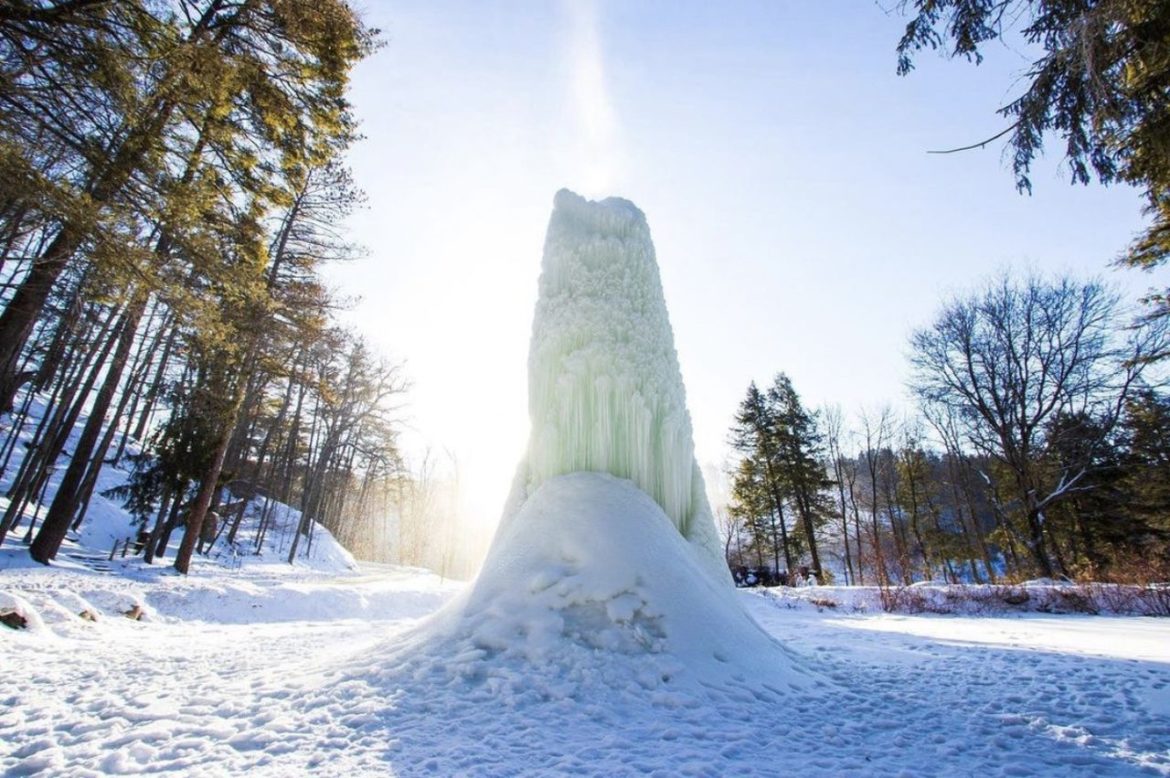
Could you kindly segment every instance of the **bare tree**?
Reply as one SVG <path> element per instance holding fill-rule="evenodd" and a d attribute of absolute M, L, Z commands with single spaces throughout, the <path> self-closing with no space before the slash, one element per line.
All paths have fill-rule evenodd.
<path fill-rule="evenodd" d="M 869 480 L 869 508 L 872 536 L 874 563 L 876 578 L 879 586 L 889 585 L 889 575 L 882 547 L 882 536 L 880 530 L 880 521 L 881 469 L 881 460 L 882 450 L 888 446 L 888 442 L 892 434 L 893 417 L 890 407 L 885 405 L 875 415 L 867 410 L 863 410 L 861 416 L 862 431 L 864 447 L 863 456 Z"/>
<path fill-rule="evenodd" d="M 850 491 L 855 474 L 851 472 L 851 463 L 846 462 L 842 454 L 841 447 L 843 432 L 843 416 L 840 406 L 834 405 L 824 409 L 825 432 L 834 482 L 837 488 L 845 562 L 847 575 L 847 584 L 855 584 L 859 582 L 859 576 L 854 572 L 853 557 L 850 546 L 846 492 L 846 479 L 850 480 Z M 860 557 L 860 547 L 858 543 L 857 550 Z M 860 573 L 860 559 L 857 572 Z"/>
<path fill-rule="evenodd" d="M 1031 275 L 1019 279 L 1006 271 L 975 293 L 946 302 L 933 324 L 911 335 L 912 388 L 925 404 L 950 408 L 966 442 L 997 465 L 984 475 L 1006 501 L 1005 509 L 1022 519 L 1024 538 L 1031 561 L 1040 575 L 1064 574 L 1044 513 L 1056 502 L 1089 486 L 1085 464 L 1054 468 L 1042 462 L 1044 450 L 1057 444 L 1052 420 L 1077 416 L 1094 420 L 1100 445 L 1111 434 L 1131 393 L 1148 367 L 1147 356 L 1161 352 L 1166 346 L 1166 324 L 1151 322 L 1127 327 L 1115 293 L 1098 281 L 1079 282 L 1065 276 L 1050 280 Z"/>
<path fill-rule="evenodd" d="M 996 576 L 991 554 L 981 525 L 976 496 L 977 486 L 973 483 L 975 467 L 963 450 L 962 438 L 954 419 L 954 413 L 947 407 L 924 407 L 924 417 L 934 430 L 944 447 L 943 457 L 946 468 L 946 474 L 955 521 L 970 545 L 969 564 L 972 581 L 981 582 L 980 573 L 975 564 L 976 557 L 981 560 L 986 577 L 994 583 Z M 994 515 L 998 526 L 1002 517 L 996 511 Z"/>

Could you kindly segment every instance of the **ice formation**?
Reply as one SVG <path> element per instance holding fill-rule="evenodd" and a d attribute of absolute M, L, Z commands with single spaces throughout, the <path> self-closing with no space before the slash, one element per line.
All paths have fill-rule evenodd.
<path fill-rule="evenodd" d="M 648 227 L 642 213 L 625 199 L 590 202 L 564 189 L 558 193 L 547 236 L 529 360 L 531 435 L 497 534 L 478 577 L 458 598 L 408 636 L 396 637 L 386 664 L 391 677 L 425 678 L 438 685 L 476 681 L 499 699 L 614 700 L 615 693 L 673 708 L 697 705 L 700 698 L 768 699 L 777 704 L 793 693 L 807 700 L 822 682 L 754 622 L 736 599 L 696 462 L 682 381 Z"/>
<path fill-rule="evenodd" d="M 679 532 L 693 545 L 706 571 L 726 583 L 729 577 L 694 451 L 691 422 L 649 228 L 642 212 L 629 201 L 615 197 L 593 203 L 565 189 L 557 192 L 546 238 L 529 355 L 529 411 L 532 425 L 526 458 L 522 461 L 502 523 L 505 527 L 531 494 L 552 477 L 580 471 L 604 472 L 631 481 L 654 499 Z"/>

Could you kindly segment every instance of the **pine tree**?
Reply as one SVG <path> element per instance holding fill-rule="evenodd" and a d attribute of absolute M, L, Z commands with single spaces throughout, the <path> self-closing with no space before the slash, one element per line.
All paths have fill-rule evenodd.
<path fill-rule="evenodd" d="M 770 549 L 778 572 L 781 550 L 789 575 L 794 571 L 794 557 L 807 549 L 814 573 L 823 575 L 816 533 L 832 513 L 831 502 L 824 490 L 833 484 L 827 477 L 822 460 L 822 438 L 817 428 L 815 415 L 805 411 L 788 377 L 780 373 L 767 392 L 761 392 L 754 382 L 750 385 L 737 413 L 731 433 L 731 445 L 744 456 L 734 475 L 732 512 L 746 521 L 756 546 Z M 793 514 L 799 522 L 790 533 L 787 517 Z"/>
<path fill-rule="evenodd" d="M 824 464 L 823 437 L 818 429 L 816 415 L 805 410 L 787 374 L 779 373 L 767 393 L 768 404 L 772 409 L 773 428 L 772 433 L 779 465 L 776 472 L 790 494 L 800 522 L 801 538 L 810 555 L 814 574 L 824 577 L 827 573 L 821 563 L 817 541 L 817 531 L 828 519 L 833 511 L 825 490 L 833 484 L 827 476 Z"/>
<path fill-rule="evenodd" d="M 765 394 L 752 381 L 736 415 L 730 441 L 733 447 L 743 455 L 748 464 L 742 466 L 738 472 L 743 502 L 733 504 L 733 511 L 752 518 L 748 526 L 753 536 L 756 547 L 770 548 L 779 574 L 779 551 L 783 552 L 786 573 L 791 575 L 793 568 L 792 550 L 785 513 L 785 496 L 779 471 L 780 456 L 775 438 L 775 414 Z M 764 495 L 768 502 L 766 512 L 758 499 Z"/>
<path fill-rule="evenodd" d="M 266 206 L 282 196 L 279 178 L 298 166 L 307 167 L 338 152 L 354 134 L 344 91 L 352 65 L 372 49 L 372 36 L 343 1 L 187 0 L 181 10 L 138 2 L 84 5 L 103 25 L 91 34 L 93 45 L 78 52 L 49 46 L 37 63 L 47 81 L 57 72 L 69 70 L 71 56 L 124 65 L 113 77 L 101 68 L 76 68 L 77 73 L 92 74 L 75 92 L 94 96 L 102 111 L 78 110 L 68 101 L 57 123 L 26 118 L 30 108 L 14 97 L 11 115 L 0 111 L 0 133 L 17 136 L 18 148 L 36 148 L 35 135 L 48 130 L 82 161 L 76 176 L 58 178 L 61 192 L 45 211 L 52 237 L 36 255 L 0 317 L 0 409 L 9 407 L 18 386 L 18 360 L 58 278 L 78 253 L 86 261 L 117 260 L 136 220 L 156 221 L 157 181 L 166 181 L 173 154 L 182 157 L 192 135 L 198 135 L 227 166 L 217 180 L 236 205 L 249 201 Z M 30 80 L 41 71 L 18 63 L 10 78 Z M 80 128 L 66 121 L 93 114 Z M 38 37 L 56 40 L 64 30 L 53 30 Z M 25 121 L 2 124 L 9 115 Z M 115 24 L 102 14 L 118 15 Z M 119 36 L 103 34 L 111 26 Z"/>
<path fill-rule="evenodd" d="M 792 570 L 792 552 L 783 515 L 777 511 L 764 474 L 757 459 L 745 456 L 732 476 L 731 502 L 729 509 L 732 518 L 741 524 L 746 531 L 749 545 L 745 550 L 754 556 L 757 567 L 764 569 L 766 556 L 770 569 L 778 573 Z"/>
<path fill-rule="evenodd" d="M 1147 389 L 1136 394 L 1128 403 L 1119 436 L 1121 475 L 1117 485 L 1120 492 L 1119 499 L 1138 526 L 1129 537 L 1121 562 L 1142 562 L 1151 574 L 1164 576 L 1170 573 L 1170 397 Z"/>

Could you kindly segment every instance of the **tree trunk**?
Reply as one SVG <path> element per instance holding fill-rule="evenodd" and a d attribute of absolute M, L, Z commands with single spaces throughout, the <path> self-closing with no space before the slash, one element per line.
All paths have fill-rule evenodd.
<path fill-rule="evenodd" d="M 813 569 L 818 577 L 824 574 L 821 565 L 815 535 L 815 528 L 809 496 L 802 492 L 797 495 L 797 506 L 800 512 L 808 543 Z"/>
<path fill-rule="evenodd" d="M 144 560 L 146 564 L 152 564 L 156 551 L 156 547 L 172 505 L 172 498 L 178 503 L 179 495 L 174 495 L 170 488 L 164 490 L 158 513 L 143 549 Z"/>
<path fill-rule="evenodd" d="M 71 526 L 74 532 L 78 530 L 87 512 L 97 481 L 106 462 L 106 456 L 111 446 L 118 429 L 119 423 L 125 416 L 130 398 L 132 385 L 136 381 L 132 375 L 127 385 L 123 390 L 117 406 L 107 426 L 106 431 L 91 460 L 79 493 L 78 505 L 74 520 Z"/>
<path fill-rule="evenodd" d="M 833 453 L 834 474 L 837 484 L 841 519 L 842 523 L 842 537 L 844 545 L 844 551 L 847 577 L 846 584 L 854 584 L 856 581 L 850 549 L 848 519 L 842 463 L 839 453 Z"/>
<path fill-rule="evenodd" d="M 56 281 L 60 276 L 79 241 L 70 229 L 63 229 L 54 239 L 42 256 L 32 263 L 27 274 L 0 316 L 0 413 L 7 413 L 13 409 L 15 395 L 19 388 L 19 360 L 25 345 Z"/>
<path fill-rule="evenodd" d="M 30 554 L 36 561 L 47 564 L 55 557 L 72 521 L 81 497 L 79 488 L 89 465 L 89 461 L 105 422 L 105 418 L 117 388 L 120 384 L 124 368 L 132 348 L 137 327 L 146 306 L 147 294 L 139 289 L 123 319 L 115 352 L 104 381 L 99 391 L 61 482 L 40 530 L 30 549 Z"/>
<path fill-rule="evenodd" d="M 207 510 L 218 488 L 218 481 L 225 457 L 235 419 L 235 411 L 239 409 L 237 401 L 219 437 L 212 462 L 202 480 L 194 504 L 189 513 L 183 539 L 173 565 L 178 572 L 184 575 L 188 574 L 190 561 L 195 549 Z"/>
<path fill-rule="evenodd" d="M 75 378 L 79 378 L 87 369 L 89 374 L 80 388 L 75 381 L 59 382 L 60 399 L 47 426 L 43 417 L 36 436 L 36 444 L 26 454 L 17 477 L 8 494 L 11 500 L 0 528 L 4 532 L 15 526 L 29 497 L 41 489 L 65 445 L 85 402 L 96 381 L 105 360 L 117 339 L 117 331 L 107 337 L 112 321 L 118 317 L 112 314 L 104 324 L 93 346 L 95 350 L 82 359 Z"/>
<path fill-rule="evenodd" d="M 153 544 L 154 551 L 148 561 L 153 561 L 153 557 L 165 556 L 171 535 L 178 525 L 183 507 L 183 500 L 186 490 L 185 486 L 175 496 L 167 519 Z"/>
<path fill-rule="evenodd" d="M 1044 549 L 1044 542 L 1041 511 L 1037 508 L 1033 508 L 1028 511 L 1027 518 L 1027 524 L 1029 533 L 1027 546 L 1040 575 L 1044 577 L 1051 578 L 1055 576 L 1055 571 Z"/>

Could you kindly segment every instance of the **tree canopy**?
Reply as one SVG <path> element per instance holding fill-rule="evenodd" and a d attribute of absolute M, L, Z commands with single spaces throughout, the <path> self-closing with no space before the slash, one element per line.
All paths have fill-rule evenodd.
<path fill-rule="evenodd" d="M 901 8 L 914 13 L 898 46 L 898 72 L 905 75 L 914 68 L 914 55 L 925 49 L 940 49 L 979 64 L 989 41 L 1020 38 L 1038 55 L 1021 79 L 1024 91 L 997 111 L 1010 123 L 1003 132 L 974 146 L 982 146 L 1006 134 L 1011 149 L 1017 186 L 1022 191 L 1031 191 L 1030 166 L 1051 133 L 1061 138 L 1074 182 L 1129 183 L 1143 191 L 1150 222 L 1119 261 L 1134 267 L 1150 269 L 1170 259 L 1170 4 L 1162 0 L 903 0 Z M 1170 315 L 1170 303 L 1165 292 L 1151 296 L 1155 315 Z"/>

